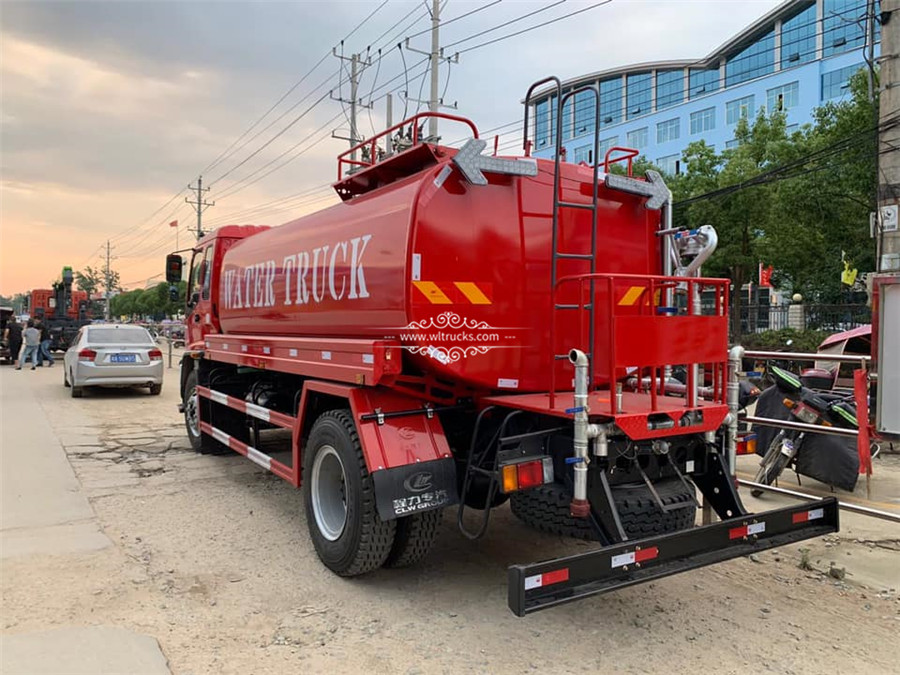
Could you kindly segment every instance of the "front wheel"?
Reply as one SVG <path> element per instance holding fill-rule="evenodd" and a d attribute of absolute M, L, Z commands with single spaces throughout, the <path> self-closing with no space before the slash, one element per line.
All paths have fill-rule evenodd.
<path fill-rule="evenodd" d="M 224 454 L 228 452 L 228 448 L 201 431 L 200 424 L 201 418 L 200 414 L 201 406 L 200 397 L 197 390 L 198 378 L 196 369 L 187 375 L 183 392 L 183 405 L 186 430 L 192 449 L 199 454 Z"/>
<path fill-rule="evenodd" d="M 321 415 L 312 427 L 303 462 L 303 492 L 308 529 L 318 556 L 327 567 L 340 576 L 355 576 L 375 570 L 385 563 L 392 550 L 395 538 L 396 520 L 382 521 L 377 513 L 373 480 L 367 469 L 358 434 L 350 410 L 332 410 Z"/>

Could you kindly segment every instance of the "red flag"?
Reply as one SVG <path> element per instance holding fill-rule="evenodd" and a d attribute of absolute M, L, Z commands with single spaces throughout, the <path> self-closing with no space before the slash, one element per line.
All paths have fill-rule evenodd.
<path fill-rule="evenodd" d="M 759 280 L 758 282 L 760 287 L 771 287 L 771 279 L 773 272 L 773 266 L 763 267 L 761 263 L 759 266 Z"/>
<path fill-rule="evenodd" d="M 173 220 L 175 221 L 171 221 L 169 224 L 170 227 L 178 227 L 178 220 Z"/>

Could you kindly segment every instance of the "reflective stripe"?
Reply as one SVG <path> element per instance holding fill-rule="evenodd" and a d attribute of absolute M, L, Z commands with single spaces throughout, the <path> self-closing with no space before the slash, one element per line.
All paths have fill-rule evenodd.
<path fill-rule="evenodd" d="M 451 300 L 443 292 L 434 282 L 428 281 L 414 281 L 413 284 L 432 304 L 452 304 Z"/>
<path fill-rule="evenodd" d="M 260 452 L 253 447 L 247 446 L 247 457 L 256 464 L 268 470 L 271 470 L 271 464 L 272 458 Z"/>
<path fill-rule="evenodd" d="M 617 304 L 621 306 L 626 306 L 633 305 L 643 293 L 646 287 L 641 286 L 631 286 Z"/>
<path fill-rule="evenodd" d="M 270 410 L 264 407 L 249 402 L 245 404 L 247 414 L 254 417 L 267 422 L 270 421 Z"/>
<path fill-rule="evenodd" d="M 454 282 L 454 284 L 459 291 L 463 293 L 468 300 L 473 304 L 491 304 L 490 300 L 474 282 Z"/>
<path fill-rule="evenodd" d="M 228 405 L 228 396 L 221 392 L 210 390 L 210 394 L 209 398 L 213 401 L 221 404 Z"/>
<path fill-rule="evenodd" d="M 218 441 L 228 446 L 231 439 L 231 436 L 225 433 L 214 427 L 211 428 L 212 433 L 212 437 Z"/>

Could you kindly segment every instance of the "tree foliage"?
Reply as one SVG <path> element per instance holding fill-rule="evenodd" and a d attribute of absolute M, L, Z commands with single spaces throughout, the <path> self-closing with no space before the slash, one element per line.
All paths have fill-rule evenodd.
<path fill-rule="evenodd" d="M 186 282 L 179 282 L 176 286 L 179 295 L 176 300 L 170 300 L 170 284 L 162 282 L 152 287 L 121 293 L 111 299 L 111 315 L 117 317 L 158 320 L 172 317 L 184 311 L 185 304 Z"/>
<path fill-rule="evenodd" d="M 826 103 L 814 111 L 813 122 L 788 135 L 785 113 L 761 109 L 753 120 L 741 120 L 734 129 L 738 147 L 717 152 L 702 141 L 690 144 L 683 153 L 684 172 L 667 180 L 675 198 L 675 225 L 694 228 L 711 223 L 720 235 L 717 251 L 704 268 L 704 275 L 729 277 L 737 288 L 755 278 L 758 264 L 775 266 L 775 286 L 818 302 L 835 302 L 841 299 L 842 252 L 861 273 L 874 270 L 874 243 L 869 237 L 869 213 L 872 209 L 876 179 L 874 136 L 878 104 L 867 99 L 866 75 L 862 70 L 851 79 L 849 100 Z"/>

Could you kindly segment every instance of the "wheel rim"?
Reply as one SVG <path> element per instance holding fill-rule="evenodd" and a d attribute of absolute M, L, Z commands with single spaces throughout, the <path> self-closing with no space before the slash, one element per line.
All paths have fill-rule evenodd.
<path fill-rule="evenodd" d="M 185 416 L 187 423 L 188 430 L 195 438 L 200 436 L 201 432 L 200 428 L 199 409 L 199 396 L 196 388 L 192 388 L 185 402 Z"/>
<path fill-rule="evenodd" d="M 347 511 L 344 467 L 336 450 L 331 445 L 322 445 L 315 458 L 311 477 L 311 499 L 313 513 L 320 533 L 330 541 L 335 541 L 340 537 L 346 525 Z"/>

